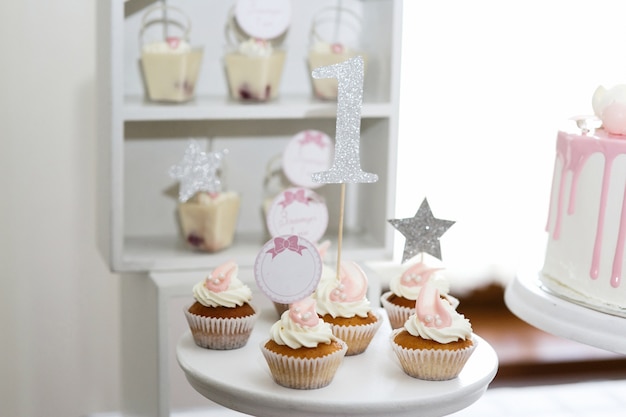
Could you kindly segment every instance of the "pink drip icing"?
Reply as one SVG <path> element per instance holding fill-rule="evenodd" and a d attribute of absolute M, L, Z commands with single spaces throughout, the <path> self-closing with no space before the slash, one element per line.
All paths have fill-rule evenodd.
<path fill-rule="evenodd" d="M 562 158 L 563 164 L 560 179 L 556 211 L 555 226 L 553 233 L 553 237 L 556 241 L 560 236 L 566 172 L 571 171 L 572 175 L 567 212 L 568 216 L 575 212 L 577 185 L 580 174 L 586 162 L 591 155 L 598 152 L 603 154 L 605 161 L 603 176 L 599 211 L 590 274 L 591 279 L 597 279 L 599 272 L 599 266 L 602 249 L 602 242 L 609 185 L 611 181 L 611 170 L 614 159 L 619 155 L 626 153 L 622 149 L 624 144 L 620 139 L 607 137 L 570 135 L 560 132 L 557 139 L 557 158 Z M 618 239 L 613 259 L 613 265 L 611 275 L 611 285 L 616 288 L 621 284 L 622 266 L 626 236 L 626 191 L 625 189 L 622 205 Z M 550 207 L 548 216 L 549 220 L 552 213 L 552 207 Z M 556 185 L 552 183 L 553 191 Z"/>
<path fill-rule="evenodd" d="M 617 256 L 618 254 L 622 255 L 624 252 L 624 245 L 626 238 L 626 190 L 625 188 L 622 204 L 621 218 L 620 223 L 616 252 L 612 268 L 611 283 L 612 287 L 617 288 L 621 284 L 622 268 L 623 256 Z"/>

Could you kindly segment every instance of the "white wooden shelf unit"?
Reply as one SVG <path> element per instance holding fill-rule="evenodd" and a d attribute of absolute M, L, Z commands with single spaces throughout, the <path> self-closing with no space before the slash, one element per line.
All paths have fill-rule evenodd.
<path fill-rule="evenodd" d="M 236 257 L 243 265 L 252 261 L 258 249 L 268 238 L 260 208 L 269 191 L 264 186 L 268 163 L 278 157 L 289 139 L 301 130 L 318 129 L 334 137 L 337 104 L 313 98 L 306 56 L 309 45 L 310 17 L 323 7 L 336 6 L 337 1 L 293 2 L 293 24 L 283 44 L 287 57 L 278 100 L 267 103 L 241 103 L 229 98 L 223 64 L 226 47 L 223 30 L 232 1 L 203 0 L 167 1 L 186 11 L 194 19 L 190 37 L 192 45 L 203 45 L 204 56 L 194 101 L 180 104 L 163 104 L 146 101 L 139 61 L 141 41 L 138 36 L 143 11 L 153 3 L 145 0 L 110 0 L 101 5 L 100 90 L 100 136 L 102 167 L 103 214 L 101 247 L 115 272 L 209 268 L 228 258 Z M 346 256 L 356 260 L 390 258 L 394 232 L 385 221 L 393 216 L 394 207 L 400 47 L 400 2 L 393 0 L 355 0 L 341 3 L 356 10 L 363 18 L 362 46 L 368 58 L 362 110 L 361 161 L 364 170 L 379 174 L 378 183 L 364 185 L 348 184 L 346 212 L 344 228 Z M 200 140 L 210 150 L 228 149 L 223 180 L 227 189 L 240 192 L 242 205 L 233 246 L 217 254 L 197 253 L 185 247 L 176 218 L 176 182 L 168 176 L 168 168 L 179 161 L 190 138 Z M 337 235 L 339 200 L 337 186 L 327 185 L 318 190 L 327 200 L 331 216 L 327 237 L 333 241 Z"/>
<path fill-rule="evenodd" d="M 169 364 L 174 356 L 168 346 L 168 299 L 187 296 L 194 279 L 227 259 L 235 259 L 240 263 L 244 281 L 259 249 L 268 238 L 260 208 L 268 193 L 264 183 L 268 164 L 279 156 L 290 138 L 301 130 L 316 129 L 335 137 L 336 103 L 313 99 L 309 70 L 306 64 L 311 17 L 322 8 L 340 6 L 351 8 L 362 17 L 361 45 L 367 56 L 360 148 L 362 169 L 380 175 L 376 184 L 349 184 L 347 188 L 343 256 L 356 260 L 391 260 L 393 248 L 393 231 L 386 220 L 394 216 L 402 8 L 402 0 L 343 0 L 293 1 L 292 25 L 282 45 L 287 54 L 278 100 L 253 105 L 229 99 L 223 61 L 226 45 L 224 29 L 233 0 L 168 0 L 167 4 L 180 7 L 192 18 L 191 45 L 203 47 L 204 55 L 194 100 L 183 104 L 163 104 L 146 101 L 139 62 L 141 41 L 138 36 L 144 11 L 157 3 L 153 0 L 106 0 L 98 2 L 98 44 L 99 245 L 112 270 L 121 274 L 122 354 L 122 401 L 124 414 L 165 417 L 170 414 Z M 198 253 L 186 247 L 179 230 L 176 215 L 177 184 L 168 175 L 168 167 L 180 161 L 190 138 L 198 140 L 209 150 L 229 149 L 223 169 L 223 181 L 228 189 L 240 192 L 242 205 L 233 247 L 215 254 Z M 339 205 L 339 186 L 327 185 L 318 190 L 328 201 L 330 223 L 326 237 L 336 242 Z M 178 271 L 182 274 L 180 280 L 171 277 Z"/>

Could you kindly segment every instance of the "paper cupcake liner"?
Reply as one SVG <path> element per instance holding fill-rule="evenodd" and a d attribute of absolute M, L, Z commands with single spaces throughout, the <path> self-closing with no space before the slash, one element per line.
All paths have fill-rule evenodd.
<path fill-rule="evenodd" d="M 402 347 L 394 342 L 395 335 L 403 329 L 397 329 L 391 333 L 391 342 L 392 348 L 398 358 L 403 371 L 408 375 L 412 377 L 424 380 L 435 381 L 449 380 L 458 376 L 469 358 L 475 349 L 477 340 L 473 338 L 473 345 L 465 348 L 456 350 L 418 349 L 410 349 Z"/>
<path fill-rule="evenodd" d="M 367 348 L 382 323 L 382 317 L 380 313 L 376 312 L 377 321 L 373 323 L 363 325 L 345 326 L 330 323 L 333 334 L 338 338 L 342 340 L 347 344 L 348 348 L 345 356 L 351 356 L 363 353 Z"/>
<path fill-rule="evenodd" d="M 306 390 L 322 388 L 330 384 L 347 351 L 347 346 L 344 341 L 339 341 L 342 345 L 342 349 L 322 357 L 316 358 L 301 358 L 288 356 L 277 353 L 270 350 L 265 347 L 267 341 L 263 341 L 260 346 L 274 380 L 279 385 L 289 388 Z"/>
<path fill-rule="evenodd" d="M 397 329 L 403 327 L 405 322 L 415 311 L 415 309 L 397 305 L 392 303 L 388 301 L 389 296 L 393 293 L 389 291 L 382 294 L 380 300 L 382 305 L 387 313 L 389 320 L 392 329 Z"/>
<path fill-rule="evenodd" d="M 230 350 L 243 347 L 247 343 L 255 323 L 258 316 L 257 310 L 253 307 L 256 313 L 250 316 L 235 318 L 223 318 L 205 317 L 190 313 L 188 305 L 184 311 L 195 342 L 200 347 L 217 350 Z"/>

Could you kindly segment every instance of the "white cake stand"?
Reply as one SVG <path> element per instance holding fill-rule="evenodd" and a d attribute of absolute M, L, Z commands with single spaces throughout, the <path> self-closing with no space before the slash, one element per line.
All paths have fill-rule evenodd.
<path fill-rule="evenodd" d="M 538 272 L 523 271 L 519 273 L 507 287 L 505 294 L 505 302 L 508 308 L 516 315 L 523 320 L 543 331 L 606 350 L 626 355 L 626 319 L 621 317 L 598 311 L 576 304 L 554 295 L 541 287 Z"/>
<path fill-rule="evenodd" d="M 228 408 L 259 417 L 330 416 L 419 416 L 423 417 L 447 415 L 469 406 L 482 396 L 497 372 L 498 361 L 495 350 L 484 340 L 476 335 L 477 347 L 458 378 L 448 381 L 435 382 L 418 380 L 404 374 L 391 349 L 389 340 L 391 329 L 386 316 L 383 311 L 384 322 L 366 352 L 356 356 L 346 357 L 329 386 L 315 390 L 298 390 L 281 387 L 274 382 L 260 350 L 260 344 L 268 338 L 270 326 L 279 318 L 273 310 L 267 308 L 263 311 L 247 345 L 241 349 L 229 351 L 213 351 L 196 346 L 189 331 L 177 343 L 177 359 L 191 385 L 203 396 Z"/>

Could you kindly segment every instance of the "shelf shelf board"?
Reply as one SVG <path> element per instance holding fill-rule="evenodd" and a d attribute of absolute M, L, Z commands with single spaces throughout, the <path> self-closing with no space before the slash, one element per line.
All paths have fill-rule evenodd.
<path fill-rule="evenodd" d="M 124 99 L 123 121 L 193 120 L 230 120 L 253 119 L 293 119 L 336 118 L 336 103 L 320 101 L 309 96 L 299 95 L 288 95 L 282 96 L 269 103 L 243 103 L 221 96 L 199 96 L 189 102 L 172 104 L 151 102 L 140 95 L 126 95 Z M 362 108 L 362 118 L 379 118 L 390 117 L 395 110 L 390 102 L 380 101 L 372 101 L 365 99 Z"/>
<path fill-rule="evenodd" d="M 207 269 L 232 259 L 236 260 L 242 267 L 252 266 L 259 251 L 268 238 L 260 234 L 249 233 L 236 235 L 233 245 L 225 250 L 211 254 L 203 252 L 195 251 L 187 246 L 179 236 L 154 236 L 126 237 L 124 241 L 124 249 L 120 259 L 113 262 L 117 272 L 163 271 Z M 392 257 L 382 244 L 378 244 L 370 237 L 356 233 L 344 234 L 342 249 L 342 258 L 357 261 L 372 259 L 384 259 Z M 336 246 L 334 242 L 328 255 L 330 263 L 335 256 Z"/>

